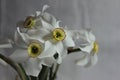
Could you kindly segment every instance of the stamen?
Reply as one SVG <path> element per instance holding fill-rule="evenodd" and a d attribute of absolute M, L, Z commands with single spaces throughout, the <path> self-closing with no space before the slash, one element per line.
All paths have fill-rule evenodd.
<path fill-rule="evenodd" d="M 99 49 L 99 46 L 97 42 L 95 40 L 93 50 L 95 53 L 98 53 Z"/>
<path fill-rule="evenodd" d="M 29 44 L 28 49 L 28 55 L 33 58 L 34 58 L 40 55 L 42 51 L 42 45 L 41 47 L 40 43 L 36 42 L 33 42 Z"/>
<path fill-rule="evenodd" d="M 53 30 L 53 36 L 54 40 L 59 41 L 61 41 L 65 39 L 66 35 L 63 29 L 61 28 L 57 28 Z"/>
<path fill-rule="evenodd" d="M 34 17 L 30 16 L 28 16 L 25 21 L 24 23 L 24 27 L 27 28 L 31 29 L 32 28 L 34 27 L 35 23 Z"/>

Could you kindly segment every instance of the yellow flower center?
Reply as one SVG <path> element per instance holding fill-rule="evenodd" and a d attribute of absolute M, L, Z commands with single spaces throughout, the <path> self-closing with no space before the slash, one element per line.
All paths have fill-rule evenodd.
<path fill-rule="evenodd" d="M 27 17 L 24 23 L 24 27 L 27 28 L 29 28 L 30 29 L 34 27 L 35 23 L 35 21 L 33 17 L 32 16 L 28 16 L 30 17 Z"/>
<path fill-rule="evenodd" d="M 97 42 L 95 41 L 94 43 L 93 52 L 98 53 L 99 50 L 99 46 Z"/>
<path fill-rule="evenodd" d="M 33 42 L 29 44 L 28 49 L 28 55 L 33 58 L 34 58 L 40 55 L 42 51 L 42 47 L 39 42 Z"/>
<path fill-rule="evenodd" d="M 61 41 L 65 39 L 66 35 L 63 29 L 61 28 L 57 28 L 53 30 L 53 39 L 57 41 Z"/>

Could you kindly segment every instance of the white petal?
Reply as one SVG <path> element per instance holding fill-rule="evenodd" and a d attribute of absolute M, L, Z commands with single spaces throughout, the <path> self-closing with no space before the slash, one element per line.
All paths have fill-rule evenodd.
<path fill-rule="evenodd" d="M 28 39 L 29 41 L 28 36 L 26 33 L 21 33 L 19 27 L 17 27 L 17 31 L 18 35 L 15 37 L 20 36 L 22 40 L 26 43 L 28 43 Z"/>
<path fill-rule="evenodd" d="M 60 27 L 59 23 L 62 21 L 58 20 L 60 21 L 55 21 L 57 22 L 53 23 L 53 25 L 55 28 L 59 28 Z"/>
<path fill-rule="evenodd" d="M 59 65 L 62 61 L 62 55 L 64 50 L 64 46 L 63 46 L 62 42 L 58 42 L 55 46 L 57 47 L 55 47 L 58 54 L 58 56 L 57 61 Z"/>
<path fill-rule="evenodd" d="M 8 56 L 13 60 L 17 62 L 21 62 L 25 61 L 29 58 L 28 53 L 26 49 L 20 49 L 16 50 L 12 55 Z"/>
<path fill-rule="evenodd" d="M 85 67 L 87 67 L 85 68 L 93 66 L 97 63 L 98 59 L 98 58 L 97 54 L 93 54 L 95 55 L 92 55 L 91 54 L 90 59 L 88 63 Z"/>
<path fill-rule="evenodd" d="M 12 48 L 12 45 L 10 44 L 3 44 L 1 45 L 0 43 L 0 48 Z"/>
<path fill-rule="evenodd" d="M 61 64 L 62 62 L 62 55 L 58 54 L 58 59 L 56 60 L 58 64 Z"/>
<path fill-rule="evenodd" d="M 27 38 L 28 35 L 24 33 L 21 33 L 19 27 L 17 27 L 17 31 L 18 33 L 26 43 L 28 39 Z"/>
<path fill-rule="evenodd" d="M 40 58 L 52 57 L 56 52 L 55 48 L 56 50 L 55 46 L 50 42 L 48 41 L 45 42 L 45 46 L 44 50 L 39 57 Z"/>
<path fill-rule="evenodd" d="M 42 22 L 40 21 L 42 21 L 40 17 L 37 17 L 35 20 L 35 24 L 33 29 L 41 29 L 42 27 Z"/>
<path fill-rule="evenodd" d="M 54 27 L 49 23 L 43 20 L 41 20 L 43 28 L 44 28 L 50 31 L 54 29 Z"/>
<path fill-rule="evenodd" d="M 31 58 L 26 62 L 25 63 L 24 68 L 27 74 L 28 75 L 29 75 L 33 76 L 38 77 L 39 74 L 42 68 L 42 64 L 41 66 L 40 63 L 38 59 L 36 58 Z"/>
<path fill-rule="evenodd" d="M 9 39 L 3 39 L 1 40 L 0 41 L 0 48 L 12 48 L 12 45 L 13 41 Z"/>
<path fill-rule="evenodd" d="M 45 58 L 40 60 L 42 60 L 42 64 L 50 67 L 54 64 L 52 63 L 57 63 L 55 59 L 52 57 L 49 57 Z"/>
<path fill-rule="evenodd" d="M 39 40 L 40 42 L 44 42 L 43 38 L 50 33 L 48 32 L 50 31 L 45 30 L 47 29 L 42 28 L 39 30 L 34 30 L 36 29 L 28 31 L 27 34 L 29 35 L 28 38 L 31 39 Z"/>
<path fill-rule="evenodd" d="M 89 38 L 93 43 L 96 39 L 92 32 L 89 32 Z"/>
<path fill-rule="evenodd" d="M 89 56 L 85 55 L 83 57 L 77 60 L 76 59 L 76 64 L 80 66 L 85 66 L 88 62 L 88 57 Z"/>
<path fill-rule="evenodd" d="M 95 41 L 95 37 L 92 32 L 93 31 L 88 30 L 84 30 L 86 39 L 89 43 L 91 43 Z"/>
<path fill-rule="evenodd" d="M 76 39 L 82 40 L 81 39 L 88 43 L 91 43 L 91 40 L 89 38 L 89 32 L 86 30 L 74 30 L 73 32 L 75 40 Z"/>
<path fill-rule="evenodd" d="M 45 5 L 44 4 L 42 11 L 42 13 L 44 13 L 46 9 L 50 7 L 51 6 Z"/>
<path fill-rule="evenodd" d="M 56 18 L 52 15 L 48 13 L 45 12 L 42 17 L 44 21 L 45 21 L 53 26 L 53 27 L 58 28 L 59 26 L 59 22 L 61 21 L 56 21 Z"/>
<path fill-rule="evenodd" d="M 14 40 L 16 45 L 20 47 L 26 48 L 27 47 L 25 42 L 17 31 L 15 33 Z"/>
<path fill-rule="evenodd" d="M 54 44 L 57 52 L 60 54 L 63 52 L 64 48 L 63 43 L 61 42 L 57 42 L 59 43 Z"/>
<path fill-rule="evenodd" d="M 40 11 L 36 11 L 35 17 L 36 15 L 36 17 L 40 15 L 42 13 Z"/>
<path fill-rule="evenodd" d="M 92 45 L 88 45 L 84 47 L 80 47 L 80 49 L 84 52 L 86 52 L 90 54 L 91 50 L 93 49 L 93 45 L 91 44 Z"/>
<path fill-rule="evenodd" d="M 64 40 L 63 39 L 63 44 L 67 47 L 74 47 L 75 45 L 75 44 L 73 40 L 70 32 L 66 30 L 65 29 L 66 36 Z"/>
<path fill-rule="evenodd" d="M 67 52 L 68 52 L 67 49 L 64 48 L 64 49 L 61 55 L 62 55 L 62 59 L 63 59 L 68 55 Z"/>
<path fill-rule="evenodd" d="M 96 53 L 92 56 L 91 57 L 91 64 L 94 65 L 97 63 L 98 59 L 98 55 Z"/>

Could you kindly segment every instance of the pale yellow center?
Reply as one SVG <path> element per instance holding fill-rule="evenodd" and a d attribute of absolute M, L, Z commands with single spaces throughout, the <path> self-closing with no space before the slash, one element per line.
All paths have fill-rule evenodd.
<path fill-rule="evenodd" d="M 95 41 L 94 43 L 93 52 L 97 54 L 99 50 L 99 46 L 97 42 Z"/>
<path fill-rule="evenodd" d="M 63 29 L 61 28 L 57 28 L 53 30 L 53 39 L 57 41 L 61 41 L 65 39 L 66 35 Z"/>
<path fill-rule="evenodd" d="M 33 17 L 32 16 L 28 16 L 30 17 L 27 17 L 24 23 L 24 27 L 27 28 L 29 28 L 30 29 L 34 27 L 35 23 L 35 21 Z"/>
<path fill-rule="evenodd" d="M 40 55 L 42 51 L 42 45 L 41 47 L 40 43 L 36 42 L 33 42 L 29 44 L 28 49 L 28 55 L 33 58 L 34 58 Z"/>

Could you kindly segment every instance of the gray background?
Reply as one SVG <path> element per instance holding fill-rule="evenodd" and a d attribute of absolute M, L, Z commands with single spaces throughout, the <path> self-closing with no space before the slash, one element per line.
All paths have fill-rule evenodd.
<path fill-rule="evenodd" d="M 16 23 L 20 20 L 24 20 L 28 15 L 35 13 L 36 10 L 42 10 L 42 5 L 47 4 L 51 6 L 48 10 L 48 12 L 52 13 L 56 18 L 61 20 L 64 25 L 68 25 L 69 28 L 81 29 L 83 27 L 91 27 L 98 40 L 100 48 L 98 56 L 99 58 L 98 64 L 96 66 L 89 68 L 83 68 L 74 64 L 74 60 L 77 56 L 77 54 L 72 55 L 74 54 L 68 56 L 63 62 L 60 67 L 60 69 L 58 73 L 58 79 L 56 80 L 119 80 L 120 78 L 120 52 L 119 54 L 120 46 L 120 37 L 119 39 L 120 31 L 120 0 L 0 0 L 0 37 L 2 38 L 4 37 L 13 38 L 14 31 L 16 27 Z M 12 69 L 13 68 L 0 66 L 0 80 L 14 80 L 15 75 L 15 71 Z M 12 50 L 0 50 L 2 52 L 3 52 L 8 55 L 12 53 Z"/>

